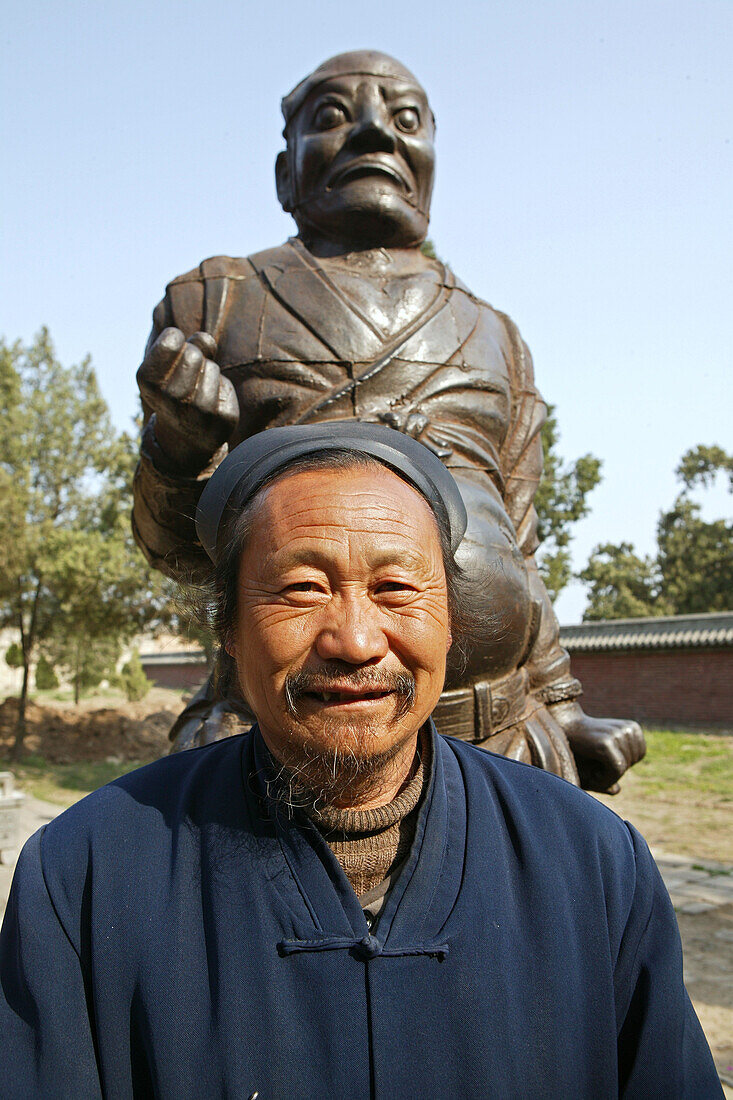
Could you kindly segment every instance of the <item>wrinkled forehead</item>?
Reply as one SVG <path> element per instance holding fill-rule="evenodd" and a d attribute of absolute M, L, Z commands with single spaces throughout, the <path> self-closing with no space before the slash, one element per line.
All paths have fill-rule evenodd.
<path fill-rule="evenodd" d="M 427 95 L 417 78 L 403 65 L 395 59 L 375 51 L 358 51 L 339 55 L 326 61 L 296 86 L 282 101 L 281 106 L 287 127 L 305 102 L 314 91 L 338 90 L 349 93 L 362 81 L 369 80 L 379 83 L 387 95 L 416 94 L 427 104 Z"/>
<path fill-rule="evenodd" d="M 294 547 L 316 546 L 324 556 L 341 551 L 352 543 L 357 549 L 364 536 L 375 536 L 378 545 L 391 557 L 398 549 L 401 557 L 424 562 L 442 553 L 441 531 L 437 515 L 422 493 L 402 476 L 381 463 L 367 458 L 354 464 L 299 468 L 297 464 L 279 473 L 250 499 L 246 509 L 252 515 L 251 530 L 262 546 L 269 543 L 274 553 L 285 553 Z"/>

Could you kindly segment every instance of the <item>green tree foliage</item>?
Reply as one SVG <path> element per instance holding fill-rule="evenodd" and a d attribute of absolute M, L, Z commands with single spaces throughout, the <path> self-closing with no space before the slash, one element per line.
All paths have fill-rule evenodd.
<path fill-rule="evenodd" d="M 21 648 L 17 643 L 13 642 L 8 648 L 5 655 L 5 660 L 7 665 L 12 668 L 19 668 L 23 667 L 23 653 Z"/>
<path fill-rule="evenodd" d="M 52 665 L 42 653 L 36 665 L 35 676 L 35 680 L 37 689 L 42 691 L 51 690 L 59 686 L 59 681 Z"/>
<path fill-rule="evenodd" d="M 538 567 L 553 602 L 572 577 L 570 549 L 573 525 L 589 513 L 588 496 L 601 480 L 601 461 L 589 453 L 568 464 L 558 453 L 559 433 L 554 406 L 549 405 L 547 419 L 542 430 L 544 461 L 543 473 L 535 498 L 535 505 L 538 516 L 538 536 L 542 545 L 538 555 Z"/>
<path fill-rule="evenodd" d="M 644 617 L 671 613 L 671 609 L 659 596 L 660 580 L 659 569 L 655 559 L 636 555 L 632 544 L 626 542 L 617 545 L 608 543 L 596 547 L 586 567 L 577 576 L 590 587 L 590 600 L 583 617 L 587 621 L 606 619 Z"/>
<path fill-rule="evenodd" d="M 48 331 L 43 328 L 29 346 L 0 340 L 0 484 L 4 505 L 0 518 L 0 625 L 14 627 L 18 632 L 24 672 L 14 750 L 17 757 L 23 743 L 30 668 L 40 651 L 70 674 L 78 693 L 97 676 L 100 660 L 112 667 L 124 641 L 166 611 L 161 582 L 149 569 L 133 543 L 129 527 L 130 487 L 135 447 L 131 438 L 113 429 L 89 359 L 76 366 L 64 367 L 56 358 Z"/>
<path fill-rule="evenodd" d="M 693 614 L 733 609 L 733 523 L 724 519 L 709 522 L 702 519 L 700 506 L 690 495 L 692 489 L 711 486 L 720 473 L 726 475 L 733 492 L 733 457 L 717 446 L 698 446 L 683 454 L 676 471 L 683 487 L 670 510 L 661 512 L 657 525 L 657 555 L 652 558 L 639 558 L 631 544 L 606 544 L 595 549 L 586 567 L 578 576 L 589 586 L 589 602 L 583 617 L 590 620 L 673 614 Z"/>
<path fill-rule="evenodd" d="M 128 701 L 138 701 L 143 699 L 147 694 L 151 686 L 151 682 L 145 674 L 138 651 L 134 649 L 129 660 L 123 667 L 119 679 Z"/>
<path fill-rule="evenodd" d="M 687 490 L 698 486 L 711 487 L 719 473 L 727 473 L 730 490 L 733 492 L 733 455 L 729 455 L 720 447 L 716 445 L 708 446 L 700 445 L 684 453 L 676 470 L 677 475 Z"/>
<path fill-rule="evenodd" d="M 669 512 L 662 513 L 657 527 L 658 563 L 661 574 L 660 597 L 679 614 L 733 610 L 733 523 L 720 519 L 709 523 L 702 519 L 700 506 L 684 494 L 680 494 Z"/>
<path fill-rule="evenodd" d="M 83 528 L 55 532 L 52 546 L 55 564 L 53 591 L 50 595 L 54 615 L 41 645 L 57 665 L 65 669 L 73 685 L 75 701 L 105 678 L 113 675 L 123 644 L 151 624 L 167 622 L 171 615 L 169 592 L 171 584 L 148 567 L 134 543 L 130 522 L 131 497 L 130 490 L 136 457 L 136 447 L 130 436 L 122 434 L 111 441 L 108 467 L 96 497 L 94 522 Z"/>

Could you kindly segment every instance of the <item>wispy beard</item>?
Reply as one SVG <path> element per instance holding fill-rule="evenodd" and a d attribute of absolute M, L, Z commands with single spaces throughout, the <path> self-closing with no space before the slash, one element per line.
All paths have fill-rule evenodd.
<path fill-rule="evenodd" d="M 283 761 L 273 758 L 274 776 L 267 784 L 268 797 L 283 807 L 290 817 L 296 809 L 315 813 L 324 806 L 355 806 L 377 797 L 393 784 L 394 774 L 393 765 L 405 742 L 398 742 L 382 753 L 365 753 L 357 750 L 355 746 L 343 744 L 345 728 L 339 723 L 339 733 L 342 743 L 320 749 L 308 743 L 298 746 L 297 752 L 289 752 Z M 407 734 L 405 741 L 413 735 Z"/>
<path fill-rule="evenodd" d="M 393 715 L 375 722 L 366 720 L 356 721 L 325 715 L 322 747 L 309 741 L 299 741 L 280 753 L 280 759 L 273 760 L 276 771 L 275 780 L 268 785 L 268 795 L 284 807 L 290 816 L 297 809 L 317 811 L 323 805 L 354 805 L 377 796 L 394 782 L 394 763 L 412 734 L 406 733 L 404 738 L 383 751 L 375 750 L 388 725 L 405 716 L 413 706 L 416 692 L 415 678 L 408 673 L 356 669 L 340 661 L 328 661 L 317 672 L 301 671 L 288 677 L 284 686 L 285 705 L 295 720 L 303 718 L 303 699 L 308 694 L 332 691 L 335 684 L 372 692 L 389 691 L 394 696 L 395 710 Z"/>

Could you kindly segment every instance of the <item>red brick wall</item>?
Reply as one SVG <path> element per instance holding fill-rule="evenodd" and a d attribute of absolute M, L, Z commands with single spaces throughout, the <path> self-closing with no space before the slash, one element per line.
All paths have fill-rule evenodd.
<path fill-rule="evenodd" d="M 204 663 L 185 663 L 147 664 L 143 657 L 142 662 L 144 671 L 148 677 L 155 685 L 178 690 L 189 689 L 198 689 L 204 682 L 208 675 L 208 666 Z"/>
<path fill-rule="evenodd" d="M 698 648 L 643 651 L 585 652 L 571 653 L 572 672 L 583 684 L 582 706 L 590 715 L 613 717 L 629 717 L 639 720 L 703 727 L 733 728 L 733 649 Z"/>

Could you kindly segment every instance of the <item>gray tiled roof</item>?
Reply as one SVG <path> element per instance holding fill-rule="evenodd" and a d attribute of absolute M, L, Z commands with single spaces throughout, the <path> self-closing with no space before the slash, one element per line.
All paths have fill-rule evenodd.
<path fill-rule="evenodd" d="M 571 652 L 601 650 L 696 647 L 713 646 L 724 647 L 733 646 L 733 611 L 704 614 L 596 621 L 560 627 L 560 643 Z"/>

